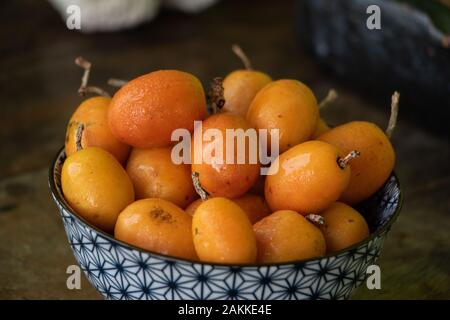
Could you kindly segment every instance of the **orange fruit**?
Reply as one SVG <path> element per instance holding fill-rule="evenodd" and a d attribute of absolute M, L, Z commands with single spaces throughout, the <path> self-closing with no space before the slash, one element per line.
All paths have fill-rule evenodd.
<path fill-rule="evenodd" d="M 171 147 L 156 148 L 144 149 L 133 148 L 127 163 L 126 170 L 132 181 L 135 189 L 136 199 L 151 198 L 160 198 L 171 202 L 183 208 L 184 208 L 195 199 L 198 197 L 192 183 L 190 166 L 185 164 L 174 164 L 171 157 Z"/>
<path fill-rule="evenodd" d="M 191 203 L 186 207 L 185 211 L 188 215 L 193 216 L 197 208 L 200 206 L 203 201 L 202 199 L 197 199 Z"/>
<path fill-rule="evenodd" d="M 339 251 L 359 242 L 363 240 L 369 236 L 369 229 L 367 223 L 361 214 L 351 207 L 343 203 L 335 202 L 327 209 L 320 214 L 324 218 L 325 224 L 320 226 L 320 228 L 325 238 L 327 249 L 330 253 Z"/>
<path fill-rule="evenodd" d="M 320 135 L 330 130 L 330 128 L 325 121 L 321 118 L 319 118 L 318 124 L 312 137 L 313 139 L 317 139 Z"/>
<path fill-rule="evenodd" d="M 247 122 L 243 117 L 229 113 L 220 113 L 211 116 L 202 122 L 202 130 L 199 128 L 195 130 L 192 142 L 192 172 L 198 172 L 201 185 L 212 197 L 218 197 L 235 198 L 244 194 L 252 187 L 259 175 L 259 171 L 258 154 L 255 155 L 256 163 L 251 163 L 250 158 L 250 151 L 249 144 L 247 139 L 244 147 L 245 157 L 244 163 L 237 163 L 238 155 L 238 139 L 234 137 L 234 149 L 227 150 L 226 135 L 226 129 L 243 129 L 244 131 L 250 128 Z M 206 150 L 211 150 L 215 142 L 205 138 L 204 133 L 210 129 L 214 129 L 221 133 L 223 138 L 221 163 L 214 161 L 208 162 L 205 156 Z M 227 151 L 233 156 L 233 163 L 227 163 Z M 199 145 L 195 143 L 196 139 L 203 141 L 200 150 Z M 201 161 L 196 162 L 196 152 Z"/>
<path fill-rule="evenodd" d="M 238 205 L 247 215 L 251 223 L 253 224 L 260 220 L 271 213 L 270 209 L 265 201 L 262 197 L 255 195 L 250 194 L 246 194 L 238 198 L 232 199 L 232 201 Z M 200 198 L 189 204 L 185 211 L 185 212 L 192 216 L 193 216 L 197 208 L 201 205 L 203 201 Z"/>
<path fill-rule="evenodd" d="M 247 114 L 247 119 L 251 127 L 258 129 L 279 129 L 279 151 L 283 152 L 294 146 L 311 138 L 316 128 L 319 117 L 319 111 L 317 105 L 317 101 L 311 90 L 305 85 L 299 81 L 293 80 L 278 80 L 270 83 L 260 90 L 252 101 Z M 271 145 L 270 135 L 268 135 L 268 145 Z"/>
<path fill-rule="evenodd" d="M 257 179 L 251 188 L 250 188 L 248 192 L 252 194 L 258 195 L 264 197 L 264 188 L 266 176 L 264 175 L 259 175 Z"/>
<path fill-rule="evenodd" d="M 245 117 L 251 102 L 258 92 L 266 85 L 273 80 L 266 74 L 262 72 L 253 70 L 235 70 L 226 76 L 223 83 L 225 103 L 222 110 L 229 112 Z"/>
<path fill-rule="evenodd" d="M 197 258 L 193 244 L 191 232 L 192 218 L 188 215 L 180 208 L 171 202 L 161 199 L 150 198 L 136 201 L 125 208 L 119 215 L 115 228 L 115 237 L 119 240 L 153 252 L 191 260 L 197 260 Z"/>
<path fill-rule="evenodd" d="M 97 96 L 84 100 L 72 115 L 67 127 L 65 145 L 65 152 L 68 157 L 77 151 L 76 140 L 77 129 L 79 124 L 84 124 L 84 129 L 81 141 L 82 148 L 93 147 L 99 147 L 111 153 L 121 163 L 125 162 L 129 154 L 130 150 L 129 146 L 119 141 L 112 133 L 108 125 L 107 116 L 109 106 L 111 99 L 103 96 Z"/>
<path fill-rule="evenodd" d="M 349 184 L 350 178 L 350 167 L 345 165 L 343 169 L 338 165 L 338 160 L 343 158 L 345 154 L 341 152 L 338 148 L 330 144 L 320 141 L 308 141 L 294 147 L 279 156 L 272 164 L 269 170 L 269 174 L 266 178 L 265 191 L 265 197 L 272 211 L 287 209 L 296 211 L 304 215 L 311 213 L 317 213 L 325 209 L 338 199 Z"/>
<path fill-rule="evenodd" d="M 333 128 L 319 136 L 317 139 L 331 144 L 337 147 L 345 153 L 351 150 L 357 150 L 361 152 L 361 156 L 353 160 L 351 164 L 351 175 L 349 184 L 342 194 L 339 200 L 351 205 L 356 204 L 368 198 L 381 188 L 392 172 L 395 164 L 395 153 L 392 145 L 389 139 L 386 135 L 379 127 L 372 123 L 363 121 L 354 121 Z"/>
<path fill-rule="evenodd" d="M 279 263 L 306 259 L 323 256 L 326 250 L 325 240 L 321 232 L 318 228 L 297 212 L 289 210 L 281 210 L 275 212 L 256 223 L 253 227 L 257 243 L 258 253 L 258 262 L 263 264 L 268 263 Z"/>
<path fill-rule="evenodd" d="M 232 201 L 225 198 L 212 198 L 201 203 L 194 213 L 192 224 L 192 231 L 195 248 L 198 256 L 201 261 L 217 263 L 240 264 L 244 264 L 255 263 L 257 254 L 255 238 L 251 224 L 245 212 L 236 204 Z"/>
<path fill-rule="evenodd" d="M 170 145 L 172 132 L 176 129 L 183 128 L 192 132 L 194 128 L 194 121 L 203 119 L 207 116 L 205 96 L 203 88 L 199 80 L 194 76 L 185 72 L 174 70 L 160 70 L 139 77 L 129 82 L 117 91 L 111 101 L 108 114 L 108 120 L 112 133 L 121 141 L 134 147 L 145 148 L 166 146 Z"/>
<path fill-rule="evenodd" d="M 263 197 L 255 195 L 250 194 L 246 194 L 238 198 L 232 199 L 247 215 L 251 223 L 253 224 L 257 222 L 271 213 L 270 209 L 265 201 Z"/>

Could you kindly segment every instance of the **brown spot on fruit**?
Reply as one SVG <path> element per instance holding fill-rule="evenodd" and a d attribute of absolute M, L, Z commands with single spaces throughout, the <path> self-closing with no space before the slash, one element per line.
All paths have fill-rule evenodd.
<path fill-rule="evenodd" d="M 173 219 L 171 214 L 166 212 L 160 208 L 155 208 L 151 210 L 150 214 L 153 219 L 158 221 L 170 223 L 173 222 Z"/>
<path fill-rule="evenodd" d="M 193 243 L 193 237 L 192 218 L 187 214 L 181 208 L 170 202 L 162 199 L 152 198 L 148 198 L 134 202 L 122 211 L 117 220 L 114 231 L 115 238 L 128 243 L 147 250 L 167 255 L 193 260 L 198 260 Z"/>

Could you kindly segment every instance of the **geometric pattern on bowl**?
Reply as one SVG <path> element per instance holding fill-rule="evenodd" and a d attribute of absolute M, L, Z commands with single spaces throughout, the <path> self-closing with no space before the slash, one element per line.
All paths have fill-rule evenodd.
<path fill-rule="evenodd" d="M 402 201 L 398 179 L 393 174 L 381 189 L 370 199 L 358 207 L 369 223 L 371 235 L 362 242 L 335 254 L 308 260 L 272 265 L 248 265 L 234 266 L 193 262 L 146 251 L 119 241 L 88 223 L 71 209 L 64 199 L 60 184 L 60 173 L 65 154 L 63 148 L 58 154 L 50 169 L 49 182 L 52 195 L 59 209 L 70 246 L 78 263 L 93 286 L 107 299 L 209 300 L 214 299 L 261 300 L 288 299 L 299 300 L 322 299 L 348 299 L 353 290 L 365 281 L 367 267 L 375 263 L 381 251 L 384 239 L 399 213 Z"/>

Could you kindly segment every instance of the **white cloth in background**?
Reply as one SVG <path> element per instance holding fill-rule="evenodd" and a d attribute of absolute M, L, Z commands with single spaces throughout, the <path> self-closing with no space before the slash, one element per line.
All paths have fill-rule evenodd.
<path fill-rule="evenodd" d="M 219 0 L 48 0 L 61 15 L 65 21 L 69 15 L 67 11 L 68 7 L 74 5 L 80 7 L 81 19 L 81 32 L 112 31 L 116 31 L 133 27 L 141 23 L 152 20 L 157 14 L 161 6 L 181 10 L 188 13 L 197 13 L 216 3 Z"/>

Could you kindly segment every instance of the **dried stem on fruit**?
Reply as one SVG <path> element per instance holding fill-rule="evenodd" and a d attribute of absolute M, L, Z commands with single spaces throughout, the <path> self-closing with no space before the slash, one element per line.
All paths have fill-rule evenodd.
<path fill-rule="evenodd" d="M 240 46 L 236 44 L 233 44 L 231 48 L 232 50 L 236 55 L 242 62 L 244 66 L 247 70 L 253 70 L 251 62 L 247 55 L 246 55 Z"/>
<path fill-rule="evenodd" d="M 193 172 L 191 175 L 191 176 L 195 190 L 202 200 L 202 201 L 206 201 L 209 197 L 209 193 L 205 190 L 202 187 L 200 183 L 199 177 L 199 173 L 197 172 Z"/>
<path fill-rule="evenodd" d="M 340 168 L 343 169 L 355 158 L 359 157 L 360 156 L 360 152 L 356 150 L 353 150 L 343 158 L 338 158 L 337 162 Z"/>
<path fill-rule="evenodd" d="M 82 123 L 78 123 L 76 134 L 76 150 L 79 151 L 83 149 L 82 144 L 82 137 L 84 129 L 84 124 Z"/>
<path fill-rule="evenodd" d="M 111 78 L 107 80 L 108 85 L 115 87 L 119 87 L 119 88 L 123 86 L 129 82 L 126 80 L 115 78 Z"/>
<path fill-rule="evenodd" d="M 325 220 L 322 216 L 315 214 L 309 214 L 305 216 L 306 219 L 313 223 L 317 225 L 323 225 L 325 224 Z"/>
<path fill-rule="evenodd" d="M 397 119 L 399 107 L 400 92 L 395 91 L 391 99 L 391 113 L 388 125 L 386 130 L 385 132 L 389 139 L 392 135 L 397 123 Z"/>
<path fill-rule="evenodd" d="M 214 78 L 210 85 L 210 89 L 208 93 L 208 98 L 210 103 L 213 110 L 213 114 L 217 113 L 224 105 L 225 104 L 224 91 L 223 84 L 223 80 L 221 77 L 218 77 Z"/>
<path fill-rule="evenodd" d="M 109 93 L 102 89 L 98 87 L 94 86 L 88 86 L 89 76 L 90 76 L 90 72 L 92 65 L 89 61 L 86 60 L 82 57 L 80 56 L 75 59 L 75 63 L 79 66 L 84 69 L 84 72 L 82 78 L 80 87 L 78 91 L 78 92 L 81 96 L 85 96 L 88 93 L 92 93 L 107 97 L 110 97 Z"/>
<path fill-rule="evenodd" d="M 331 104 L 335 102 L 338 97 L 337 91 L 334 89 L 330 89 L 328 92 L 326 97 L 319 103 L 318 108 L 321 109 L 322 109 Z"/>

